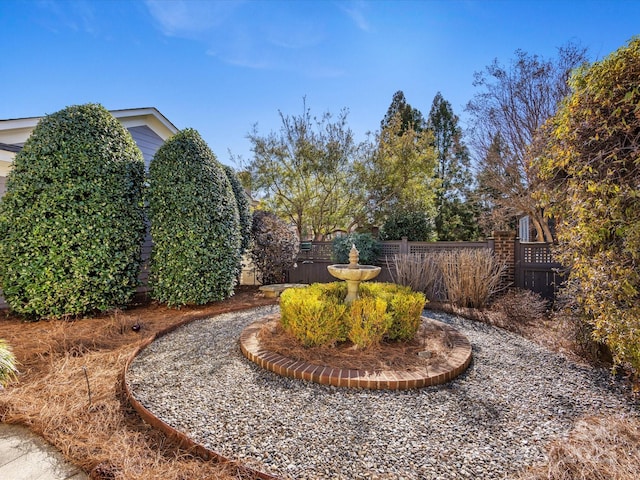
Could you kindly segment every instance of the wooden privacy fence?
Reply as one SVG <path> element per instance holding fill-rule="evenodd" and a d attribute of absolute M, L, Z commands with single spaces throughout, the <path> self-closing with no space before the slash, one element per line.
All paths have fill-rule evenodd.
<path fill-rule="evenodd" d="M 392 261 L 395 254 L 423 254 L 440 251 L 463 249 L 488 249 L 492 251 L 499 262 L 505 264 L 506 268 L 503 278 L 503 285 L 533 290 L 549 300 L 553 298 L 563 278 L 560 264 L 553 261 L 551 254 L 551 245 L 547 243 L 520 242 L 512 232 L 495 232 L 493 237 L 483 242 L 410 242 L 406 240 L 381 242 L 381 254 L 376 264 L 381 267 L 381 272 L 376 281 L 393 281 L 393 276 L 388 267 L 393 268 Z M 324 283 L 337 280 L 328 273 L 327 266 L 335 262 L 331 261 L 332 249 L 332 242 L 303 242 L 297 259 L 296 266 L 287 272 L 287 281 L 295 283 Z"/>
<path fill-rule="evenodd" d="M 332 242 L 303 242 L 297 259 L 296 266 L 288 271 L 288 281 L 296 283 L 324 283 L 337 280 L 328 273 L 327 266 L 336 262 L 331 260 L 332 248 Z M 376 264 L 382 268 L 380 274 L 375 280 L 385 282 L 394 280 L 388 268 L 392 265 L 394 255 L 405 254 L 422 254 L 435 251 L 454 250 L 464 248 L 491 248 L 491 242 L 409 242 L 405 240 L 399 241 L 389 241 L 381 242 L 381 253 Z"/>

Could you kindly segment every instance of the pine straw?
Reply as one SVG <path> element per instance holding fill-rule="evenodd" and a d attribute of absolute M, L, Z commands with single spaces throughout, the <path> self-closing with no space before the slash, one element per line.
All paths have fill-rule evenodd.
<path fill-rule="evenodd" d="M 568 440 L 556 440 L 550 445 L 548 454 L 549 460 L 547 465 L 536 467 L 520 476 L 520 480 L 637 480 L 640 475 L 640 420 L 615 417 L 587 417 L 580 420 L 570 434 Z"/>
<path fill-rule="evenodd" d="M 106 317 L 65 322 L 45 321 L 35 323 L 21 323 L 16 317 L 0 320 L 1 335 L 12 345 L 20 364 L 19 382 L 4 390 L 0 398 L 0 422 L 25 425 L 59 449 L 66 458 L 96 479 L 128 479 L 136 480 L 159 479 L 230 479 L 249 478 L 233 466 L 200 459 L 186 450 L 178 448 L 161 433 L 146 425 L 128 404 L 122 391 L 121 381 L 126 361 L 146 337 L 189 318 L 203 318 L 225 311 L 234 306 L 253 306 L 274 302 L 257 298 L 253 292 L 244 292 L 227 301 L 204 307 L 174 310 L 155 305 L 124 312 L 115 312 Z M 133 325 L 142 327 L 138 332 L 132 330 Z"/>
<path fill-rule="evenodd" d="M 304 347 L 291 335 L 284 331 L 278 321 L 279 315 L 274 315 L 271 320 L 263 326 L 259 334 L 261 347 L 265 349 L 295 360 L 301 360 L 317 365 L 329 366 L 373 372 L 394 370 L 409 371 L 417 367 L 434 366 L 445 361 L 452 347 L 448 332 L 432 322 L 424 322 L 413 340 L 404 342 L 384 342 L 364 350 L 358 349 L 349 342 L 328 346 Z M 431 356 L 427 358 L 417 356 L 420 351 L 431 351 Z"/>

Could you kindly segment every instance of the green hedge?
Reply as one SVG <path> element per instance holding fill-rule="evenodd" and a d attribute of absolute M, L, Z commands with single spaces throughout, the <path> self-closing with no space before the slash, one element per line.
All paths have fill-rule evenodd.
<path fill-rule="evenodd" d="M 127 304 L 136 289 L 144 229 L 142 195 L 144 168 L 142 155 L 130 135 L 112 115 L 100 105 L 88 104 L 68 107 L 41 120 L 15 159 L 7 184 L 7 192 L 0 204 L 0 282 L 7 302 L 14 311 L 32 316 L 54 318 L 106 310 Z"/>
<path fill-rule="evenodd" d="M 203 304 L 224 299 L 233 294 L 235 282 L 240 268 L 240 245 L 241 239 L 237 203 L 230 183 L 224 170 L 213 153 L 195 130 L 187 128 L 166 141 L 156 154 L 150 165 L 148 195 L 149 213 L 153 246 L 150 262 L 150 283 L 153 298 L 172 306 L 191 304 Z"/>

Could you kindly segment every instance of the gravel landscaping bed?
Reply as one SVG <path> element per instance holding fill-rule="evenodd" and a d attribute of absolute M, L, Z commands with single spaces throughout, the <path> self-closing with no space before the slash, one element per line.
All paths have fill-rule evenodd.
<path fill-rule="evenodd" d="M 243 328 L 261 317 L 278 311 L 276 305 L 195 321 L 153 342 L 132 362 L 126 379 L 134 397 L 156 416 L 200 444 L 249 467 L 287 479 L 451 479 L 470 478 L 495 479 L 510 478 L 524 467 L 545 461 L 545 445 L 553 438 L 566 436 L 577 418 L 592 414 L 640 415 L 638 405 L 630 405 L 620 386 L 612 382 L 609 372 L 578 365 L 517 335 L 481 323 L 438 312 L 426 311 L 424 315 L 450 324 L 467 336 L 473 346 L 473 362 L 465 373 L 446 385 L 402 392 L 351 390 L 284 378 L 264 370 L 241 356 L 237 340 Z"/>

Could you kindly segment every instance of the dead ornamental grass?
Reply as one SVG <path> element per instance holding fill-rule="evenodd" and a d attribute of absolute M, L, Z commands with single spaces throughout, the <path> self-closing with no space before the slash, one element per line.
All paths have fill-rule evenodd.
<path fill-rule="evenodd" d="M 392 257 L 391 264 L 387 263 L 393 281 L 424 293 L 430 301 L 445 301 L 460 306 L 477 308 L 484 307 L 489 301 L 491 297 L 503 289 L 503 277 L 506 267 L 497 261 L 491 250 L 485 248 L 479 249 L 464 248 L 451 250 L 435 250 L 427 253 L 397 254 Z"/>

